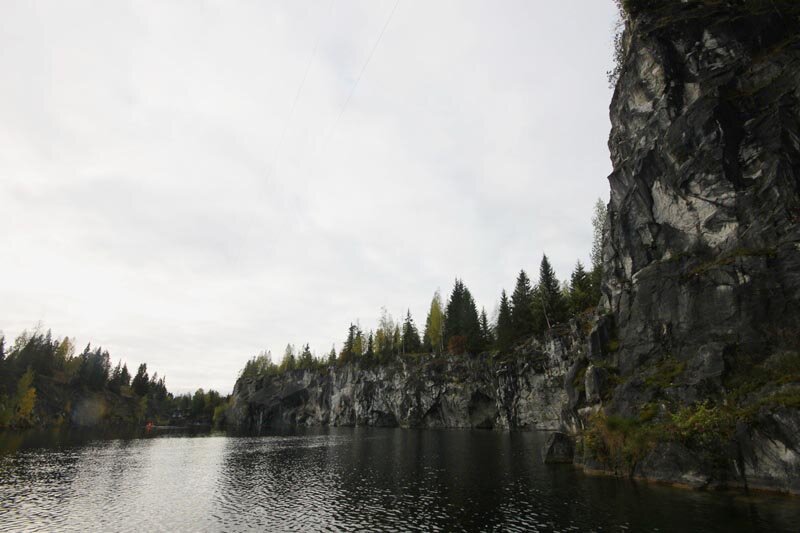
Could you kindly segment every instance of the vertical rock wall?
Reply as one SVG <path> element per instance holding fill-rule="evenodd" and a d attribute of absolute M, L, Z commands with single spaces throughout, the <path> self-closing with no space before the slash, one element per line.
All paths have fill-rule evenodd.
<path fill-rule="evenodd" d="M 625 53 L 610 111 L 612 126 L 609 142 L 613 168 L 604 257 L 603 318 L 595 329 L 586 377 L 586 399 L 577 407 L 589 435 L 585 459 L 589 466 L 696 486 L 739 485 L 800 492 L 800 245 L 800 3 L 776 0 L 655 2 L 629 0 L 630 15 L 623 41 Z"/>

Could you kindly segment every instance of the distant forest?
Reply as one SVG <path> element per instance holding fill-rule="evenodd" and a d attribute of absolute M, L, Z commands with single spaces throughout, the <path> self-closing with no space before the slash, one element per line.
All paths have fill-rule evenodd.
<path fill-rule="evenodd" d="M 163 424 L 178 419 L 182 423 L 220 423 L 227 400 L 214 390 L 206 392 L 199 388 L 195 393 L 175 396 L 167 391 L 164 378 L 155 373 L 149 376 L 146 363 L 141 363 L 133 376 L 121 361 L 112 367 L 109 352 L 99 347 L 93 349 L 90 344 L 76 356 L 74 341 L 69 338 L 53 339 L 50 331 L 38 331 L 21 333 L 10 348 L 6 346 L 5 337 L 0 336 L 0 428 L 22 428 L 65 424 L 90 425 L 105 424 L 132 425 L 150 421 Z"/>
<path fill-rule="evenodd" d="M 602 247 L 606 208 L 604 202 L 597 200 L 592 218 L 593 241 L 589 271 L 578 259 L 569 280 L 559 281 L 547 256 L 543 255 L 539 268 L 538 279 L 535 284 L 524 270 L 520 270 L 510 297 L 504 289 L 500 295 L 499 309 L 494 320 L 490 321 L 484 307 L 480 310 L 463 280 L 457 278 L 445 305 L 438 290 L 433 296 L 422 333 L 408 310 L 402 321 L 396 321 L 383 307 L 377 327 L 366 332 L 357 324 L 350 323 L 341 349 L 337 352 L 334 346 L 326 356 L 317 357 L 306 343 L 298 350 L 291 344 L 287 345 L 280 363 L 275 365 L 268 350 L 251 358 L 240 373 L 239 378 L 255 378 L 297 369 L 321 369 L 353 362 L 366 365 L 390 363 L 399 356 L 420 354 L 449 355 L 474 354 L 491 351 L 501 354 L 508 352 L 516 342 L 548 330 L 594 308 L 600 300 L 600 285 L 602 266 Z"/>

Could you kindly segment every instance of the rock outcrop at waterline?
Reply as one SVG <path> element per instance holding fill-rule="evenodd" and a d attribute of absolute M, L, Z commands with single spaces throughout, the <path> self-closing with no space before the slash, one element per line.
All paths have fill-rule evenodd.
<path fill-rule="evenodd" d="M 516 352 L 503 361 L 491 356 L 406 356 L 386 365 L 364 365 L 356 363 L 330 367 L 324 370 L 296 370 L 257 379 L 240 379 L 236 384 L 233 404 L 228 415 L 229 428 L 241 431 L 258 431 L 270 427 L 305 425 L 474 428 L 519 428 L 558 429 L 571 417 L 563 412 L 569 401 L 563 383 L 568 370 L 585 351 L 583 343 L 584 336 L 574 324 L 550 335 L 543 341 L 532 340 L 517 347 Z"/>
<path fill-rule="evenodd" d="M 588 467 L 702 487 L 739 485 L 800 493 L 800 156 L 800 2 L 718 1 L 649 2 L 630 0 L 631 12 L 623 42 L 625 53 L 611 107 L 612 129 L 609 142 L 613 167 L 604 259 L 602 317 L 583 371 L 587 379 L 576 409 L 585 427 L 583 460 Z"/>

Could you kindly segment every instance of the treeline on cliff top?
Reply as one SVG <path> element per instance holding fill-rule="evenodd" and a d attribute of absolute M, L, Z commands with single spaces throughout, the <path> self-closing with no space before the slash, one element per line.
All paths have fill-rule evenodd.
<path fill-rule="evenodd" d="M 6 346 L 5 337 L 0 334 L 0 428 L 22 428 L 74 423 L 74 409 L 81 409 L 82 422 L 90 425 L 107 424 L 140 424 L 150 420 L 156 423 L 219 423 L 227 400 L 216 391 L 199 389 L 193 394 L 174 395 L 167 390 L 164 378 L 155 373 L 149 376 L 146 363 L 140 364 L 135 374 L 130 373 L 127 366 L 120 361 L 113 368 L 109 352 L 99 347 L 93 348 L 88 344 L 80 354 L 75 355 L 75 341 L 69 338 L 53 339 L 51 331 L 43 332 L 38 328 L 32 332 L 22 332 L 11 347 Z M 83 413 L 87 404 L 94 406 L 93 412 Z"/>
<path fill-rule="evenodd" d="M 518 274 L 513 292 L 509 296 L 504 289 L 501 293 L 496 317 L 490 321 L 484 307 L 480 310 L 463 280 L 457 278 L 445 304 L 438 290 L 433 296 L 424 326 L 420 331 L 409 310 L 402 320 L 397 321 L 383 308 L 376 328 L 364 331 L 359 324 L 349 324 L 343 344 L 339 352 L 333 347 L 328 354 L 318 358 L 306 343 L 298 350 L 291 344 L 287 345 L 279 365 L 273 362 L 271 352 L 264 351 L 250 359 L 240 373 L 239 378 L 256 378 L 297 369 L 311 370 L 357 362 L 363 365 L 388 364 L 402 356 L 422 354 L 443 355 L 475 354 L 492 351 L 501 354 L 508 353 L 516 342 L 544 332 L 595 307 L 600 298 L 603 227 L 607 213 L 604 203 L 598 199 L 593 216 L 593 244 L 591 252 L 592 269 L 588 270 L 578 260 L 569 280 L 559 281 L 545 254 L 539 266 L 538 281 L 534 284 L 524 269 Z"/>

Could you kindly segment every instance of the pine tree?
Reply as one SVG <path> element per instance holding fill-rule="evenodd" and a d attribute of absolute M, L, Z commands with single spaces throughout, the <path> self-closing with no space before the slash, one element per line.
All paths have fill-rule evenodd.
<path fill-rule="evenodd" d="M 497 349 L 501 352 L 505 352 L 510 348 L 514 338 L 514 332 L 512 324 L 511 309 L 507 295 L 504 289 L 501 294 L 499 309 L 495 331 L 496 335 L 496 343 Z"/>
<path fill-rule="evenodd" d="M 437 290 L 434 294 L 426 320 L 423 341 L 424 347 L 428 352 L 439 354 L 443 351 L 443 340 L 444 312 L 439 291 Z"/>
<path fill-rule="evenodd" d="M 409 310 L 407 310 L 406 318 L 403 325 L 402 334 L 402 345 L 403 353 L 413 354 L 414 353 L 419 353 L 421 349 L 421 342 L 417 328 L 412 318 Z"/>
<path fill-rule="evenodd" d="M 517 278 L 516 285 L 511 297 L 511 341 L 530 335 L 534 329 L 533 304 L 533 293 L 530 280 L 524 270 L 521 270 Z"/>

